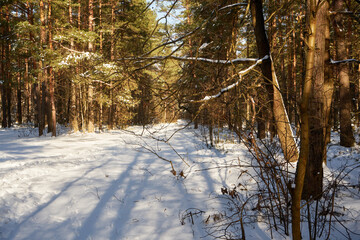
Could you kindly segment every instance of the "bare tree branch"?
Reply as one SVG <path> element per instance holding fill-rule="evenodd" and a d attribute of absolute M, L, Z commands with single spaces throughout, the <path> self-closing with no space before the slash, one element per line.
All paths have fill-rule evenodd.
<path fill-rule="evenodd" d="M 215 10 L 213 10 L 208 18 L 203 21 L 198 27 L 188 33 L 184 34 L 184 35 L 177 38 L 173 40 L 171 40 L 157 46 L 141 56 L 142 57 L 148 56 L 150 54 L 156 50 L 162 47 L 164 47 L 168 45 L 174 44 L 192 35 L 198 31 L 200 29 L 214 16 Z M 248 4 L 242 3 L 237 3 L 239 4 L 234 4 L 226 6 L 223 7 L 219 9 L 219 11 L 230 8 L 238 6 L 245 6 Z M 175 5 L 178 1 L 179 0 L 176 0 L 174 4 L 172 5 L 170 9 L 166 14 L 165 18 L 166 20 L 166 16 L 168 16 Z M 164 18 L 163 16 L 162 20 Z"/>
<path fill-rule="evenodd" d="M 157 20 L 154 28 L 153 29 L 153 30 L 149 36 L 144 42 L 143 45 L 143 49 L 145 46 L 154 34 L 157 29 L 158 29 L 159 23 L 162 20 L 167 18 L 172 10 L 175 6 L 177 4 L 178 0 L 176 0 L 171 6 L 169 10 L 167 11 L 165 15 Z M 147 6 L 146 11 L 150 6 L 151 4 L 155 2 L 155 0 L 151 0 L 153 1 Z"/>

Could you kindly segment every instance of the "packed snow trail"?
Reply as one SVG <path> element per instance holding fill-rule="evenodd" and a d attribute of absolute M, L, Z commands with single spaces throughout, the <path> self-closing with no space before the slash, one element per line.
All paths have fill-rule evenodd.
<path fill-rule="evenodd" d="M 155 140 L 153 136 L 162 139 L 170 137 L 179 126 L 173 124 L 152 134 L 135 135 L 129 132 L 120 131 L 98 134 L 63 134 L 56 138 L 46 137 L 37 137 L 26 129 L 0 130 L 0 239 L 199 239 L 207 234 L 200 226 L 183 223 L 182 214 L 187 208 L 197 208 L 203 210 L 216 209 L 220 208 L 219 202 L 210 195 L 219 192 L 221 187 L 226 185 L 231 173 L 219 170 L 209 172 L 195 170 L 225 163 L 225 156 L 216 150 L 207 149 L 202 142 L 190 131 L 181 131 L 171 138 L 171 145 L 181 156 L 177 155 L 167 143 Z M 172 160 L 178 176 L 172 175 L 170 164 L 144 148 L 154 151 L 165 159 Z M 135 132 L 142 133 L 142 128 L 132 128 Z M 181 169 L 188 178 L 179 177 Z M 238 155 L 230 156 L 237 159 Z"/>
<path fill-rule="evenodd" d="M 216 148 L 208 148 L 205 143 L 207 135 L 190 127 L 185 127 L 186 123 L 180 121 L 173 124 L 157 125 L 147 129 L 140 127 L 132 127 L 124 131 L 114 131 L 98 134 L 62 134 L 58 137 L 37 137 L 36 129 L 22 128 L 0 129 L 0 239 L 9 240 L 91 240 L 122 240 L 215 239 L 208 235 L 216 224 L 224 224 L 212 220 L 217 214 L 226 212 L 228 201 L 220 196 L 222 187 L 229 189 L 239 186 L 247 186 L 239 194 L 246 200 L 258 191 L 254 179 L 248 176 L 254 175 L 254 170 L 248 167 L 244 168 L 238 165 L 251 165 L 250 154 L 244 146 L 233 141 L 234 137 L 231 133 L 224 131 Z M 328 186 L 340 173 L 344 178 L 339 184 L 346 186 L 337 190 L 335 210 L 341 214 L 342 224 L 333 223 L 330 239 L 343 239 L 346 234 L 345 223 L 355 238 L 360 230 L 360 202 L 359 198 L 360 180 L 360 147 L 346 148 L 338 146 L 338 135 L 334 135 L 328 153 L 328 163 L 324 170 L 325 182 Z M 246 239 L 291 239 L 289 237 L 271 230 L 249 203 L 247 213 L 250 221 L 245 226 Z M 305 226 L 303 236 L 309 236 Z M 249 170 L 250 174 L 241 174 Z M 174 171 L 168 161 L 172 162 Z"/>

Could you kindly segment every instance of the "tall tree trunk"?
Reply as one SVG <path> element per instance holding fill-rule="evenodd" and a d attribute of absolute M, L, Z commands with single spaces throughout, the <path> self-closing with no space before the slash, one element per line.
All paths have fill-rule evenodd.
<path fill-rule="evenodd" d="M 50 115 L 50 119 L 48 119 L 48 125 L 52 127 L 51 128 L 52 136 L 56 136 L 56 113 L 55 102 L 55 98 L 54 94 L 55 90 L 54 76 L 52 67 L 50 65 L 49 70 L 49 95 Z M 48 0 L 48 21 L 49 41 L 49 48 L 52 52 L 53 49 L 52 38 L 52 6 L 51 4 L 52 0 Z"/>
<path fill-rule="evenodd" d="M 70 123 L 71 127 L 74 132 L 78 132 L 79 131 L 77 113 L 77 100 L 76 95 L 77 97 L 76 91 L 77 93 L 77 88 L 75 84 L 74 84 L 72 80 L 69 81 L 71 81 L 70 86 Z"/>
<path fill-rule="evenodd" d="M 279 47 L 278 56 L 280 64 L 278 83 L 279 86 L 282 91 L 281 94 L 285 105 L 285 109 L 288 109 L 288 94 L 289 89 L 287 87 L 287 82 L 290 80 L 286 78 L 285 59 L 285 48 L 283 47 L 286 41 L 290 42 L 289 41 L 290 37 L 287 37 L 283 32 L 287 30 L 283 28 L 284 22 L 280 16 L 277 20 L 277 26 L 279 34 L 278 35 Z M 289 112 L 288 110 L 286 111 Z"/>
<path fill-rule="evenodd" d="M 262 58 L 267 55 L 270 57 L 262 63 L 261 68 L 264 78 L 265 85 L 270 99 L 270 104 L 275 120 L 277 132 L 281 145 L 284 155 L 285 159 L 290 162 L 294 162 L 298 160 L 298 151 L 288 117 L 285 106 L 283 101 L 272 60 L 270 52 L 269 42 L 268 41 L 265 30 L 262 6 L 261 0 L 251 0 L 251 7 L 253 23 L 255 30 L 255 34 L 258 50 L 259 58 Z"/>
<path fill-rule="evenodd" d="M 21 75 L 20 71 L 16 73 L 17 81 L 17 85 L 16 83 L 17 90 L 16 88 L 17 94 L 17 120 L 18 124 L 22 124 L 22 86 Z M 21 59 L 19 56 L 17 60 L 17 65 L 18 69 L 21 69 Z M 16 15 L 15 13 L 16 18 L 19 18 L 19 9 L 16 9 Z M 17 39 L 21 39 L 21 37 L 19 33 L 17 35 L 16 33 Z"/>
<path fill-rule="evenodd" d="M 77 90 L 76 84 L 74 83 L 72 79 L 70 79 L 70 94 L 69 92 L 70 97 L 69 116 L 69 120 L 71 128 L 74 132 L 78 132 L 79 130 L 78 124 L 77 104 L 77 99 L 76 97 L 77 93 L 76 89 Z M 73 27 L 72 0 L 69 0 L 69 9 L 68 7 L 69 15 L 69 24 Z M 70 48 L 73 50 L 75 48 L 74 39 L 75 38 L 71 38 L 70 41 Z"/>
<path fill-rule="evenodd" d="M 6 117 L 5 122 L 6 120 L 6 127 L 10 128 L 12 124 L 11 111 L 11 105 L 12 101 L 11 97 L 11 82 L 12 78 L 11 71 L 11 44 L 9 38 L 10 40 L 10 17 L 9 19 L 10 13 L 8 5 L 5 9 L 6 13 L 6 14 L 5 35 L 8 36 L 6 41 L 5 48 L 5 66 L 6 64 L 5 71 L 5 80 L 4 82 L 5 90 L 6 106 L 5 104 Z"/>
<path fill-rule="evenodd" d="M 47 113 L 48 108 L 47 104 L 48 102 L 47 98 L 48 96 L 46 83 L 47 81 L 47 73 L 45 65 L 44 66 L 44 72 L 43 76 L 45 76 L 45 80 L 41 82 L 41 107 L 40 105 L 41 111 L 41 127 L 44 131 L 45 130 Z"/>
<path fill-rule="evenodd" d="M 324 127 L 323 131 L 324 135 L 325 146 L 323 149 L 324 162 L 326 162 L 326 153 L 327 149 L 326 147 L 329 142 L 330 144 L 331 130 L 332 125 L 331 122 L 331 109 L 334 97 L 334 79 L 332 76 L 332 68 L 330 64 L 330 20 L 328 16 L 325 20 L 325 42 L 324 65 L 324 102 L 323 106 L 324 118 Z"/>
<path fill-rule="evenodd" d="M 7 115 L 6 106 L 7 106 L 5 90 L 5 85 L 3 84 L 1 84 L 1 96 L 2 116 L 2 120 L 1 124 L 2 128 L 6 128 L 7 126 Z"/>
<path fill-rule="evenodd" d="M 240 114 L 237 114 L 239 108 L 236 105 L 238 100 L 233 104 L 235 105 L 226 103 L 226 107 L 223 109 L 226 110 L 225 114 L 228 122 L 228 126 L 231 131 L 233 130 L 232 127 L 236 128 L 241 129 L 242 121 Z M 231 17 L 231 29 L 230 46 L 228 47 L 227 58 L 228 59 L 235 59 L 236 57 L 236 52 L 238 33 L 238 25 L 237 27 L 238 19 L 238 14 L 233 14 Z M 232 78 L 236 73 L 235 69 L 233 66 L 229 66 L 231 67 L 226 68 L 227 75 L 226 77 Z M 237 0 L 233 0 L 229 2 L 227 3 L 229 4 L 234 4 L 238 1 Z M 226 98 L 226 95 L 224 95 L 224 98 Z M 229 102 L 226 99 L 225 102 Z M 235 107 L 236 111 L 233 111 Z"/>
<path fill-rule="evenodd" d="M 89 82 L 88 85 L 88 103 L 87 101 L 88 106 L 87 113 L 88 113 L 87 120 L 87 131 L 91 133 L 92 132 L 94 132 L 94 99 L 93 101 L 94 90 L 92 82 Z M 94 29 L 94 21 L 93 0 L 89 0 L 88 5 L 89 14 L 88 23 L 88 29 L 91 33 Z M 93 53 L 94 49 L 93 42 L 89 40 L 88 47 L 88 51 Z"/>
<path fill-rule="evenodd" d="M 81 121 L 80 128 L 82 130 L 86 130 L 85 123 L 85 111 L 84 100 L 83 96 L 84 90 L 83 84 L 79 83 L 76 86 L 76 88 L 78 95 L 77 94 L 78 100 L 78 104 L 80 111 L 80 117 Z M 81 30 L 82 26 L 81 17 L 81 6 L 82 8 L 81 0 L 78 0 L 77 19 L 77 24 L 78 30 Z M 77 76 L 80 72 L 80 65 L 77 65 L 76 70 L 76 71 Z"/>
<path fill-rule="evenodd" d="M 42 59 L 39 62 L 38 87 L 37 90 L 37 102 L 38 120 L 39 136 L 42 136 L 45 126 L 45 106 L 44 108 L 45 102 L 45 84 L 47 76 L 46 75 L 46 68 Z M 40 41 L 41 49 L 45 50 L 46 38 L 46 30 L 45 13 L 45 9 L 44 2 L 45 1 L 41 0 L 39 1 L 40 11 L 40 20 L 41 24 L 40 29 Z"/>
<path fill-rule="evenodd" d="M 102 131 L 103 129 L 102 120 L 103 122 L 103 108 L 102 93 L 102 89 L 103 87 L 101 81 L 99 84 L 99 102 L 98 100 L 99 108 L 99 112 L 98 121 L 99 131 Z M 99 44 L 100 50 L 100 54 L 103 55 L 103 39 L 102 20 L 102 0 L 99 0 L 99 18 L 100 34 Z"/>
<path fill-rule="evenodd" d="M 6 84 L 8 84 L 4 81 L 3 81 L 0 86 L 1 86 L 1 96 L 2 116 L 2 121 L 1 123 L 3 128 L 6 128 L 7 126 L 7 107 L 6 88 Z M 6 59 L 5 52 L 6 46 L 5 41 L 2 41 L 1 48 L 1 63 L 0 61 L 1 67 L 1 79 L 6 79 L 7 76 L 5 70 Z M 5 36 L 6 36 L 6 26 L 1 26 L 1 34 Z M 0 17 L 1 21 L 2 16 L 2 14 Z"/>
<path fill-rule="evenodd" d="M 103 54 L 103 34 L 102 17 L 102 7 L 103 5 L 102 0 L 99 0 L 99 43 L 100 53 Z"/>
<path fill-rule="evenodd" d="M 317 11 L 315 12 L 316 16 L 316 34 L 315 39 L 316 43 L 316 47 L 313 70 L 314 71 L 312 85 L 313 90 L 311 95 L 309 108 L 310 114 L 309 122 L 310 126 L 310 145 L 309 160 L 307 166 L 303 194 L 303 199 L 308 199 L 312 197 L 316 199 L 320 198 L 322 194 L 323 176 L 323 164 L 326 160 L 326 138 L 325 134 L 327 125 L 326 120 L 329 119 L 330 107 L 327 107 L 327 102 L 331 104 L 332 94 L 329 94 L 331 84 L 328 85 L 327 89 L 325 88 L 325 84 L 328 80 L 325 81 L 325 77 L 326 45 L 326 34 L 328 23 L 328 19 L 329 5 L 328 1 L 318 1 Z"/>
<path fill-rule="evenodd" d="M 306 72 L 300 107 L 301 119 L 300 153 L 295 179 L 295 186 L 294 193 L 292 197 L 292 234 L 293 240 L 301 240 L 301 230 L 300 226 L 301 220 L 300 215 L 301 205 L 301 201 L 307 164 L 309 160 L 310 144 L 309 106 L 310 99 L 312 91 L 313 71 L 315 52 L 316 17 L 316 7 L 316 0 L 307 0 L 307 4 L 308 8 L 306 12 L 307 18 L 307 27 L 309 30 L 309 34 L 307 38 L 308 48 L 306 59 Z"/>
<path fill-rule="evenodd" d="M 288 112 L 290 121 L 293 125 L 295 122 L 295 118 L 297 105 L 296 90 L 296 67 L 297 63 L 296 52 L 296 35 L 295 29 L 293 29 L 290 37 L 288 49 Z M 293 25 L 293 17 L 291 16 L 289 20 L 290 21 L 289 26 L 289 30 L 292 23 Z"/>
<path fill-rule="evenodd" d="M 116 7 L 115 2 L 114 0 L 111 0 L 111 27 L 110 46 L 110 60 L 113 62 L 115 59 L 115 5 Z M 111 80 L 110 85 L 109 91 L 110 103 L 108 121 L 108 127 L 109 129 L 113 129 L 114 127 L 115 107 L 114 102 L 114 93 L 113 84 Z"/>
<path fill-rule="evenodd" d="M 51 112 L 50 93 L 50 81 L 51 83 L 53 77 L 52 74 L 51 63 L 49 63 L 49 64 L 46 68 L 47 77 L 46 88 L 45 96 L 46 116 L 48 126 L 47 133 L 52 133 L 53 131 L 52 118 Z M 51 0 L 47 0 L 47 18 L 46 20 L 48 32 L 47 41 L 47 46 L 50 50 L 51 49 L 50 44 L 52 45 L 52 43 L 50 43 L 51 34 L 50 30 L 51 14 Z M 50 74 L 50 70 L 51 68 L 51 72 Z"/>
<path fill-rule="evenodd" d="M 32 106 L 32 100 L 31 95 L 32 97 L 31 90 L 31 84 L 29 80 L 29 58 L 25 58 L 25 70 L 24 75 L 25 93 L 25 109 L 26 113 L 23 114 L 26 114 L 26 122 L 29 123 L 32 121 L 32 110 L 31 112 Z"/>
<path fill-rule="evenodd" d="M 273 126 L 273 115 L 269 116 L 269 109 L 272 109 L 273 105 L 273 101 L 271 100 L 273 97 L 273 90 L 271 82 L 271 70 L 270 59 L 262 63 L 261 68 L 263 76 L 263 80 L 262 85 L 258 90 L 257 97 L 258 98 L 257 123 L 258 130 L 257 137 L 261 139 L 266 138 L 266 120 L 268 119 Z M 262 2 L 258 0 L 251 0 L 251 8 L 252 20 L 253 26 L 255 30 L 255 36 L 257 45 L 257 49 L 259 57 L 260 58 L 270 54 L 270 49 L 268 40 L 265 33 L 264 19 L 263 17 Z"/>
<path fill-rule="evenodd" d="M 25 65 L 24 80 L 26 88 L 25 94 L 26 108 L 26 119 L 27 123 L 31 123 L 33 120 L 33 112 L 34 114 L 33 107 L 33 99 L 34 95 L 32 89 L 32 85 L 31 81 L 29 77 L 30 59 L 31 58 L 25 58 Z M 32 4 L 31 5 L 29 1 L 26 1 L 27 20 L 30 25 L 33 25 L 33 21 Z M 30 31 L 29 36 L 30 41 L 33 41 L 33 35 Z M 32 62 L 35 67 L 35 59 L 32 59 Z"/>
<path fill-rule="evenodd" d="M 21 76 L 20 72 L 18 73 L 17 74 L 17 120 L 18 124 L 22 124 L 22 89 Z M 20 59 L 18 62 L 20 68 Z"/>
<path fill-rule="evenodd" d="M 338 67 L 339 71 L 338 79 L 339 83 L 340 99 L 340 146 L 350 147 L 354 146 L 355 142 L 353 131 L 351 123 L 351 97 L 349 71 L 350 71 L 348 63 L 340 63 Z M 334 26 L 336 42 L 336 50 L 337 60 L 344 60 L 348 58 L 346 43 L 347 42 L 346 35 L 346 22 L 342 13 L 340 12 L 346 11 L 346 5 L 344 0 L 334 0 L 333 3 L 334 7 L 334 11 L 337 12 L 334 19 Z"/>

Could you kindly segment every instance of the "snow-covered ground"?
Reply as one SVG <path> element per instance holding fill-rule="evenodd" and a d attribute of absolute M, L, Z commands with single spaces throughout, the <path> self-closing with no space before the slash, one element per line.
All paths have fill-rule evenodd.
<path fill-rule="evenodd" d="M 194 229 L 192 224 L 185 223 L 182 217 L 185 210 L 192 208 L 207 210 L 220 208 L 219 203 L 214 200 L 212 194 L 219 192 L 221 187 L 230 179 L 226 171 L 196 171 L 210 167 L 223 164 L 232 159 L 237 159 L 238 155 L 223 155 L 219 151 L 206 148 L 199 138 L 196 138 L 191 130 L 183 130 L 174 135 L 169 144 L 153 139 L 153 136 L 163 139 L 170 137 L 179 126 L 172 124 L 151 135 L 140 127 L 128 129 L 144 136 L 137 136 L 130 132 L 120 131 L 98 134 L 63 134 L 55 138 L 47 137 L 36 137 L 36 131 L 21 129 L 0 130 L 0 239 L 197 239 L 207 234 L 200 229 Z M 171 165 L 163 159 L 171 160 L 177 173 L 173 175 Z M 182 170 L 186 179 L 178 175 Z M 153 153 L 160 155 L 163 160 Z"/>
<path fill-rule="evenodd" d="M 220 148 L 207 148 L 199 131 L 191 128 L 183 128 L 185 124 L 181 122 L 177 124 L 158 125 L 148 129 L 133 126 L 125 131 L 112 131 L 107 133 L 81 134 L 70 134 L 64 133 L 55 138 L 47 137 L 37 137 L 33 130 L 25 128 L 0 129 L 0 239 L 78 239 L 82 240 L 99 239 L 214 239 L 206 233 L 211 232 L 206 225 L 211 215 L 224 209 L 224 199 L 219 198 L 222 187 L 232 188 L 238 180 L 240 168 L 224 167 L 234 164 L 250 163 L 249 153 L 243 145 L 224 141 Z M 271 234 L 267 226 L 261 223 L 246 226 L 246 239 L 270 239 Z M 332 166 L 337 167 L 336 159 L 341 157 L 335 153 L 360 155 L 359 148 L 343 153 L 344 149 L 335 146 L 331 156 L 335 159 L 329 162 L 330 167 L 325 170 L 330 171 Z M 343 204 L 355 204 L 360 212 L 360 203 L 356 196 L 345 195 Z M 353 231 L 359 230 L 359 223 L 353 223 Z M 357 168 L 354 176 L 360 172 Z M 173 164 L 174 172 L 169 161 Z M 277 235 L 273 232 L 275 240 Z"/>

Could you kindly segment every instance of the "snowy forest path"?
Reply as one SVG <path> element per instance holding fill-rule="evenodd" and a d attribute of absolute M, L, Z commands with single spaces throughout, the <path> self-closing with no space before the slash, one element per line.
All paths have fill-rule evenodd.
<path fill-rule="evenodd" d="M 225 155 L 214 149 L 207 149 L 200 139 L 194 136 L 194 132 L 186 130 L 178 133 L 171 140 L 171 144 L 161 140 L 170 136 L 176 129 L 175 125 L 170 125 L 167 130 L 161 129 L 148 134 L 138 135 L 125 131 L 116 131 L 99 134 L 64 134 L 56 138 L 28 136 L 20 136 L 21 129 L 0 130 L 0 239 L 197 239 L 207 234 L 201 229 L 194 230 L 195 225 L 185 224 L 181 217 L 183 212 L 190 208 L 207 209 L 219 209 L 219 202 L 210 197 L 211 193 L 219 192 L 221 187 L 226 185 L 229 172 L 220 170 L 210 171 L 196 171 L 225 164 Z M 170 172 L 171 166 L 150 151 L 155 152 L 165 159 L 171 160 L 177 172 L 176 177 Z M 142 133 L 141 129 L 133 128 L 134 132 Z M 182 170 L 186 178 L 179 175 Z"/>

